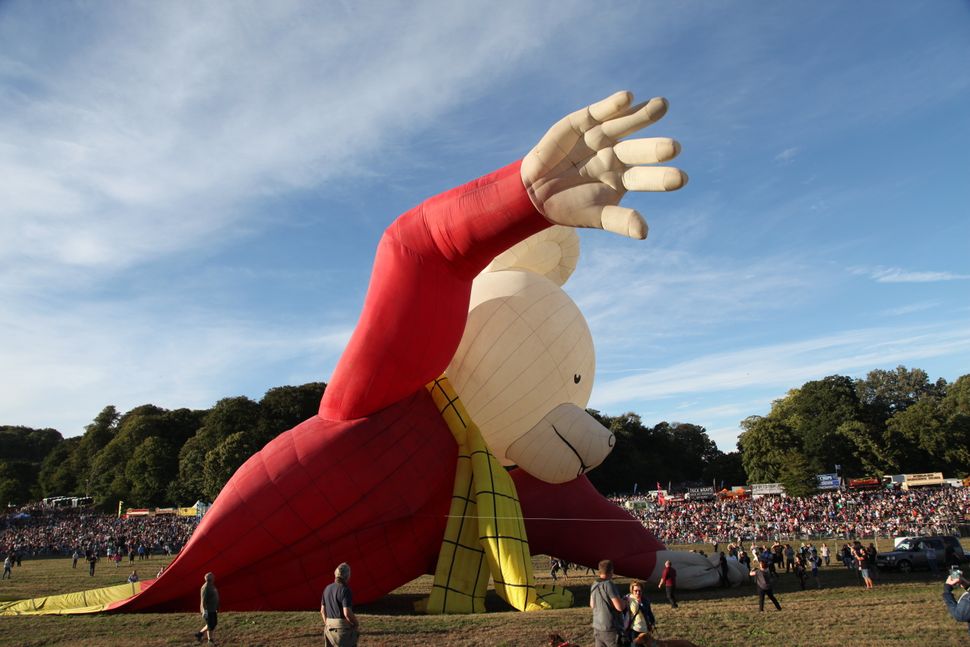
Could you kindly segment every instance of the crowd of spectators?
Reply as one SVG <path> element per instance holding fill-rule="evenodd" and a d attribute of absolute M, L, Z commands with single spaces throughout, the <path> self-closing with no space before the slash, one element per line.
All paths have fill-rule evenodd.
<path fill-rule="evenodd" d="M 875 536 L 893 537 L 912 535 L 954 534 L 970 513 L 970 488 L 941 486 L 909 490 L 832 491 L 804 497 L 767 496 L 756 498 L 669 502 L 658 506 L 649 495 L 612 497 L 613 501 L 627 508 L 635 516 L 662 541 L 673 544 L 728 542 L 741 540 L 754 541 L 816 537 L 852 539 Z"/>
<path fill-rule="evenodd" d="M 703 501 L 677 501 L 659 505 L 648 495 L 611 497 L 614 502 L 626 508 L 662 541 L 669 544 L 720 543 L 806 538 L 850 539 L 877 536 L 890 537 L 916 535 L 953 534 L 970 516 L 970 488 L 943 486 L 910 490 L 832 491 L 801 498 L 777 496 Z M 193 517 L 160 516 L 123 518 L 86 509 L 56 509 L 32 506 L 7 512 L 0 520 L 0 555 L 14 553 L 25 556 L 71 556 L 75 551 L 85 554 L 92 552 L 104 556 L 109 552 L 144 558 L 154 553 L 177 553 L 190 537 L 199 521 Z"/>
<path fill-rule="evenodd" d="M 94 554 L 103 557 L 116 557 L 120 555 L 131 560 L 149 558 L 151 554 L 173 554 L 179 552 L 191 535 L 198 523 L 195 517 L 151 516 L 126 518 L 85 509 L 53 509 L 37 505 L 9 511 L 0 519 L 0 554 L 14 554 L 27 557 L 38 556 L 70 556 L 77 553 L 83 555 Z"/>

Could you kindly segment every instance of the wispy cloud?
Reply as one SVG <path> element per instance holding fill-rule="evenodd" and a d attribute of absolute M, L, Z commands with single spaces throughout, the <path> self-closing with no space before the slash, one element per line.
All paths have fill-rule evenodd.
<path fill-rule="evenodd" d="M 923 283 L 962 280 L 970 280 L 970 275 L 956 273 L 945 271 L 913 271 L 900 268 L 876 266 L 878 267 L 853 267 L 848 270 L 854 274 L 867 276 L 880 283 Z"/>
<path fill-rule="evenodd" d="M 0 219 L 0 268 L 27 272 L 31 264 L 115 271 L 180 250 L 232 237 L 239 225 L 257 217 L 245 201 L 357 173 L 389 142 L 401 140 L 428 126 L 436 117 L 474 97 L 498 77 L 495 59 L 499 52 L 506 68 L 553 37 L 574 5 L 562 5 L 547 31 L 548 12 L 537 6 L 496 5 L 477 11 L 446 3 L 424 3 L 369 12 L 368 20 L 341 20 L 326 3 L 278 2 L 190 6 L 174 3 L 126 5 L 97 15 L 77 7 L 72 19 L 84 25 L 56 48 L 34 48 L 49 28 L 44 11 L 26 3 L 8 8 L 8 22 L 20 30 L 3 32 L 6 53 L 0 56 L 0 79 L 9 90 L 0 95 Z"/>
<path fill-rule="evenodd" d="M 792 162 L 800 151 L 800 147 L 791 147 L 782 151 L 775 156 L 775 160 L 782 164 L 788 164 Z"/>
<path fill-rule="evenodd" d="M 890 316 L 901 316 L 929 310 L 940 307 L 940 302 L 934 301 L 929 301 L 910 304 L 884 310 L 882 314 Z"/>
<path fill-rule="evenodd" d="M 598 381 L 591 402 L 596 409 L 695 393 L 723 393 L 752 387 L 789 389 L 810 380 L 834 374 L 858 375 L 879 366 L 894 365 L 950 354 L 970 351 L 970 326 L 965 322 L 949 322 L 947 326 L 898 328 L 880 328 L 852 330 L 832 335 L 779 344 L 750 347 L 725 353 L 713 354 L 636 375 Z"/>
<path fill-rule="evenodd" d="M 579 268 L 565 287 L 587 317 L 597 345 L 598 356 L 607 359 L 600 362 L 601 370 L 612 370 L 611 354 L 618 353 L 625 357 L 618 364 L 624 368 L 629 365 L 628 348 L 636 348 L 640 354 L 672 337 L 685 338 L 708 334 L 712 329 L 763 317 L 770 312 L 793 307 L 801 300 L 810 298 L 816 291 L 825 289 L 826 280 L 819 270 L 809 267 L 806 262 L 792 255 L 744 259 L 698 254 L 686 250 L 659 246 L 649 241 L 618 244 L 602 236 L 593 244 L 587 244 L 591 237 L 585 239 Z"/>
<path fill-rule="evenodd" d="M 350 335 L 351 323 L 321 328 L 233 317 L 210 309 L 189 309 L 169 303 L 141 301 L 91 304 L 81 306 L 21 308 L 16 314 L 0 310 L 0 354 L 9 370 L 4 370 L 0 400 L 4 424 L 22 424 L 34 427 L 51 426 L 67 434 L 79 433 L 104 405 L 113 404 L 123 411 L 148 402 L 171 408 L 185 407 L 206 408 L 224 396 L 241 394 L 235 390 L 239 376 L 248 376 L 246 394 L 258 398 L 267 389 L 280 384 L 266 382 L 266 373 L 278 374 L 277 365 L 285 365 L 284 374 L 294 383 L 325 380 Z"/>

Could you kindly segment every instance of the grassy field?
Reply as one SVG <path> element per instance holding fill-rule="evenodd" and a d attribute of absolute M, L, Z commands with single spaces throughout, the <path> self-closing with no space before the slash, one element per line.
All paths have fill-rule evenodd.
<path fill-rule="evenodd" d="M 821 571 L 821 589 L 814 588 L 810 577 L 807 591 L 800 591 L 794 575 L 781 575 L 775 590 L 784 610 L 758 613 L 756 591 L 751 583 L 735 589 L 681 593 L 682 605 L 676 610 L 667 607 L 659 590 L 650 594 L 662 637 L 685 637 L 705 647 L 833 647 L 847 645 L 933 647 L 970 644 L 967 627 L 950 619 L 941 600 L 943 576 L 933 577 L 926 573 L 881 573 L 873 591 L 865 591 L 855 574 L 835 565 Z M 431 577 L 421 577 L 379 601 L 357 609 L 363 628 L 361 645 L 415 646 L 432 645 L 481 646 L 506 645 L 540 646 L 548 644 L 547 635 L 554 631 L 582 645 L 592 645 L 587 587 L 592 578 L 571 573 L 569 584 L 576 597 L 575 609 L 526 614 L 510 612 L 498 598 L 489 597 L 489 613 L 476 616 L 422 616 L 411 613 L 413 601 L 429 592 Z M 138 614 L 61 617 L 0 617 L 0 645 L 31 647 L 49 646 L 180 645 L 196 644 L 192 636 L 202 623 L 198 614 Z M 286 613 L 221 613 L 217 640 L 222 645 L 261 646 L 324 645 L 321 622 L 317 611 Z M 0 582 L 0 601 L 81 590 L 123 582 L 130 571 L 126 563 L 119 569 L 100 561 L 95 577 L 89 577 L 84 563 L 72 570 L 70 559 L 24 561 L 22 568 L 14 568 L 13 579 Z M 143 577 L 153 577 L 164 560 L 156 559 L 134 563 Z M 546 574 L 548 559 L 538 556 L 536 563 L 540 580 Z"/>

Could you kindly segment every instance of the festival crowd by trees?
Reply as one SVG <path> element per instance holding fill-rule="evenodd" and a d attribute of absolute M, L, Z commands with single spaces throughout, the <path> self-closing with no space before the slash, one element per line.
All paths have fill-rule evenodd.
<path fill-rule="evenodd" d="M 938 471 L 960 476 L 970 471 L 970 374 L 949 383 L 942 379 L 931 382 L 925 371 L 901 366 L 893 370 L 873 370 L 863 380 L 837 375 L 806 383 L 774 402 L 768 415 L 746 417 L 736 452 L 721 452 L 703 427 L 691 423 L 661 422 L 649 428 L 635 412 L 612 416 L 590 412 L 616 435 L 616 446 L 605 462 L 588 476 L 601 493 L 630 492 L 635 486 L 648 490 L 656 483 L 729 485 L 780 481 L 791 495 L 812 494 L 816 474 L 837 471 L 849 476 Z M 107 405 L 79 437 L 64 438 L 57 430 L 0 426 L 0 503 L 22 504 L 48 496 L 91 495 L 102 509 L 111 510 L 120 500 L 137 507 L 165 506 L 213 499 L 234 471 L 272 438 L 316 413 L 325 383 L 272 388 L 258 402 L 246 397 L 225 397 L 208 410 L 166 409 L 146 403 L 123 414 Z"/>

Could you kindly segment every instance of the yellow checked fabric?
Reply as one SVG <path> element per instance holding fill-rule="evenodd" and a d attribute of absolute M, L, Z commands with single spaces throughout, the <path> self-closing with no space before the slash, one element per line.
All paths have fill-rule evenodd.
<path fill-rule="evenodd" d="M 447 379 L 442 377 L 426 386 L 459 445 L 459 457 L 449 517 L 436 569 L 433 588 L 425 610 L 429 613 L 484 613 L 484 600 L 490 574 L 497 593 L 512 606 L 523 611 L 571 607 L 573 600 L 572 593 L 560 587 L 537 586 L 534 581 L 531 558 L 521 509 L 511 477 L 487 447 L 477 427 L 470 418 Z"/>
<path fill-rule="evenodd" d="M 96 613 L 105 610 L 109 604 L 126 599 L 139 593 L 142 588 L 142 582 L 135 582 L 73 593 L 48 596 L 24 600 L 5 602 L 0 602 L 0 616 L 13 615 L 65 615 L 91 613 Z"/>

